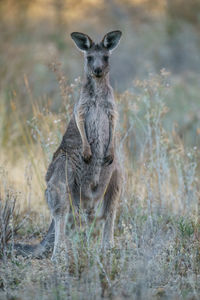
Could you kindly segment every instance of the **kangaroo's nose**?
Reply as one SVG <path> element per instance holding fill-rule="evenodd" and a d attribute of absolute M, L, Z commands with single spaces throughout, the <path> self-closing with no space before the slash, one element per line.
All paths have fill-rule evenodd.
<path fill-rule="evenodd" d="M 94 74 L 98 77 L 100 77 L 102 74 L 102 69 L 99 67 L 98 67 L 94 69 Z"/>

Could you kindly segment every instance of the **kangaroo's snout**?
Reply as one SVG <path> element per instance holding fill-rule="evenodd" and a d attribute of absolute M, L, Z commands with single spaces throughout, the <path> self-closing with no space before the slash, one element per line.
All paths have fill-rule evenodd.
<path fill-rule="evenodd" d="M 101 77 L 103 73 L 103 72 L 102 68 L 98 67 L 94 69 L 94 75 L 97 77 Z"/>

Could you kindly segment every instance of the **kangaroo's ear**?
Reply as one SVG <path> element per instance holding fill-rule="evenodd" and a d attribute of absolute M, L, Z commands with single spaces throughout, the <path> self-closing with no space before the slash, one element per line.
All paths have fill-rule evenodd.
<path fill-rule="evenodd" d="M 92 47 L 93 43 L 93 42 L 89 36 L 85 34 L 77 32 L 73 32 L 72 34 L 71 32 L 71 36 L 75 43 L 78 48 L 83 51 L 86 51 Z"/>
<path fill-rule="evenodd" d="M 121 31 L 114 31 L 107 33 L 104 37 L 102 41 L 103 46 L 108 50 L 112 50 L 117 47 L 118 43 L 119 43 L 122 33 Z"/>

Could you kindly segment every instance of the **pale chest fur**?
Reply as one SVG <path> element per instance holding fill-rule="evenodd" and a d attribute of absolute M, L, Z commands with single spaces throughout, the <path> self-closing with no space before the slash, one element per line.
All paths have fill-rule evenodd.
<path fill-rule="evenodd" d="M 91 147 L 92 153 L 100 157 L 103 157 L 107 148 L 109 141 L 109 127 L 110 118 L 114 115 L 116 110 L 114 100 L 111 96 L 104 96 L 100 94 L 93 97 L 84 97 L 80 98 L 77 109 L 81 110 L 84 116 L 85 128 L 87 139 Z"/>

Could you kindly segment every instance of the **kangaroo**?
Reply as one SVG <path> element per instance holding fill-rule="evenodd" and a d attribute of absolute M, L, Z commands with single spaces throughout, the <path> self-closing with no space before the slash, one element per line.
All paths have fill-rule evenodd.
<path fill-rule="evenodd" d="M 111 53 L 118 44 L 121 37 L 121 31 L 113 31 L 106 34 L 100 43 L 95 43 L 88 35 L 74 31 L 71 36 L 77 48 L 84 53 L 84 79 L 80 93 L 80 97 L 74 108 L 74 111 L 60 145 L 54 154 L 47 171 L 46 178 L 47 188 L 45 194 L 46 198 L 52 217 L 52 222 L 46 236 L 35 250 L 35 253 L 43 252 L 54 242 L 52 260 L 56 259 L 60 248 L 61 243 L 64 239 L 67 218 L 73 206 L 78 213 L 80 209 L 85 212 L 89 220 L 93 217 L 104 220 L 102 239 L 102 248 L 112 247 L 114 241 L 113 237 L 116 212 L 120 196 L 122 183 L 122 176 L 116 152 L 115 141 L 115 133 L 117 118 L 117 111 L 112 88 L 109 82 L 109 58 Z"/>

